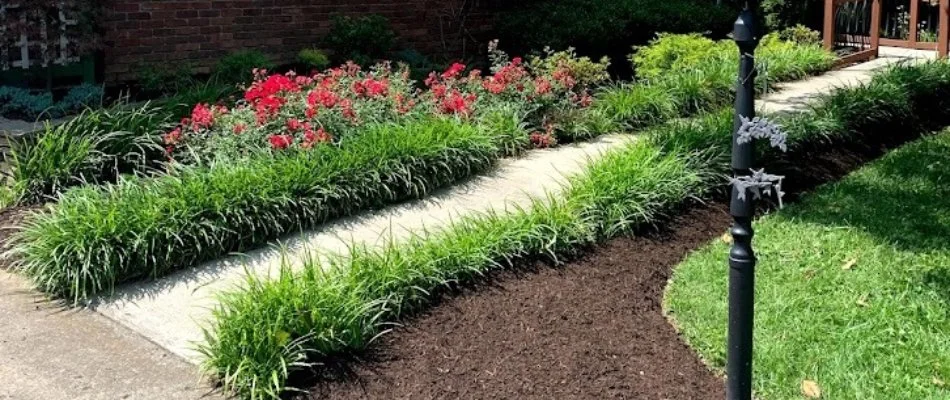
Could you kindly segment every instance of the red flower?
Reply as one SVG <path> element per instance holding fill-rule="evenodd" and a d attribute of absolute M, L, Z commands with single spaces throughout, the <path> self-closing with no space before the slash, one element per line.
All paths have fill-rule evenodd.
<path fill-rule="evenodd" d="M 163 138 L 166 145 L 174 145 L 180 142 L 183 136 L 182 131 L 180 127 L 179 127 L 165 134 Z"/>
<path fill-rule="evenodd" d="M 207 104 L 199 103 L 193 109 L 191 118 L 192 124 L 192 129 L 195 131 L 205 128 L 209 128 L 214 122 L 214 115 L 211 109 Z"/>
<path fill-rule="evenodd" d="M 571 88 L 576 85 L 576 80 L 573 76 L 573 74 L 569 68 L 563 67 L 554 71 L 552 75 L 554 79 L 561 83 L 564 87 Z"/>
<path fill-rule="evenodd" d="M 263 125 L 272 117 L 277 115 L 282 107 L 287 100 L 281 97 L 269 96 L 262 99 L 255 105 L 255 112 L 258 125 Z"/>
<path fill-rule="evenodd" d="M 492 76 L 483 81 L 483 85 L 486 90 L 493 94 L 499 94 L 503 92 L 506 88 L 506 83 L 495 80 Z"/>
<path fill-rule="evenodd" d="M 314 144 L 319 143 L 328 142 L 331 140 L 331 136 L 322 128 L 320 128 L 315 132 L 308 127 L 304 135 L 304 140 L 300 147 L 310 149 Z"/>
<path fill-rule="evenodd" d="M 312 119 L 317 115 L 317 111 L 316 107 L 312 106 L 308 106 L 305 110 L 305 115 L 308 119 Z"/>
<path fill-rule="evenodd" d="M 366 93 L 366 89 L 362 81 L 355 81 L 352 85 L 352 90 L 357 96 L 361 96 L 365 94 Z"/>
<path fill-rule="evenodd" d="M 352 101 L 348 99 L 343 99 L 340 103 L 342 109 L 342 113 L 344 117 L 354 123 L 357 118 L 355 111 L 354 112 Z"/>
<path fill-rule="evenodd" d="M 303 126 L 300 121 L 294 118 L 289 118 L 286 123 L 287 127 L 290 132 L 295 132 L 300 130 Z"/>
<path fill-rule="evenodd" d="M 464 96 L 455 89 L 451 94 L 445 97 L 440 104 L 442 112 L 448 114 L 454 114 L 466 116 L 470 114 L 471 110 L 471 105 L 476 99 L 475 95 L 471 94 Z"/>
<path fill-rule="evenodd" d="M 520 66 L 523 62 L 522 58 L 520 57 L 516 57 L 511 60 L 511 64 L 515 66 Z"/>
<path fill-rule="evenodd" d="M 339 96 L 335 93 L 329 90 L 323 89 L 312 91 L 308 94 L 307 102 L 309 106 L 321 105 L 326 108 L 333 108 L 340 100 Z"/>
<path fill-rule="evenodd" d="M 255 81 L 252 85 L 245 93 L 245 100 L 251 103 L 255 103 L 262 99 L 272 97 L 282 92 L 295 92 L 300 90 L 300 87 L 288 77 L 284 75 L 272 75 L 264 81 Z"/>
<path fill-rule="evenodd" d="M 246 129 L 246 125 L 244 124 L 236 124 L 233 129 L 235 134 L 239 134 L 243 133 Z"/>
<path fill-rule="evenodd" d="M 363 84 L 366 89 L 366 94 L 370 97 L 384 97 L 388 95 L 389 88 L 389 84 L 388 80 L 382 79 L 384 80 L 366 79 Z"/>
<path fill-rule="evenodd" d="M 442 73 L 442 78 L 447 79 L 455 78 L 457 76 L 466 69 L 466 65 L 456 62 L 451 65 L 447 70 Z"/>
<path fill-rule="evenodd" d="M 535 81 L 535 94 L 539 95 L 543 95 L 551 92 L 552 86 L 550 82 L 543 77 L 538 77 Z"/>
<path fill-rule="evenodd" d="M 444 97 L 447 91 L 447 87 L 445 85 L 439 84 L 435 84 L 435 85 L 431 87 L 431 92 L 432 90 L 433 95 L 436 99 L 440 99 Z"/>
<path fill-rule="evenodd" d="M 278 150 L 287 149 L 293 142 L 293 137 L 289 135 L 271 135 L 267 138 L 272 148 Z"/>

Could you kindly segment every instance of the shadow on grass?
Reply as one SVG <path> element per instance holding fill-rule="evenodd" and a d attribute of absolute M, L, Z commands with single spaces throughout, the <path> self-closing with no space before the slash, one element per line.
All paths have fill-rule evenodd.
<path fill-rule="evenodd" d="M 899 150 L 890 154 L 872 167 L 847 180 L 834 185 L 833 189 L 807 200 L 809 207 L 795 207 L 789 210 L 789 216 L 807 221 L 833 226 L 850 226 L 860 229 L 901 250 L 920 252 L 950 250 L 950 136 L 945 134 L 939 137 L 932 138 L 910 145 L 914 151 Z"/>

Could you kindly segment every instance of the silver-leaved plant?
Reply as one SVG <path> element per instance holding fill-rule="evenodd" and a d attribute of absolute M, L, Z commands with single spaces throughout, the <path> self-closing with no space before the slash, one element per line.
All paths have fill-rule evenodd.
<path fill-rule="evenodd" d="M 769 174 L 762 169 L 756 170 L 752 169 L 750 175 L 734 177 L 730 179 L 730 184 L 734 186 L 738 192 L 737 198 L 745 202 L 748 193 L 752 194 L 754 199 L 760 199 L 764 196 L 772 196 L 773 188 L 780 207 L 783 206 L 783 198 L 785 194 L 781 188 L 784 176 Z M 784 152 L 787 152 L 787 135 L 782 131 L 781 127 L 765 118 L 757 117 L 750 119 L 740 115 L 741 126 L 738 131 L 737 144 L 745 144 L 757 139 L 762 140 L 769 140 L 771 147 L 777 148 Z"/>

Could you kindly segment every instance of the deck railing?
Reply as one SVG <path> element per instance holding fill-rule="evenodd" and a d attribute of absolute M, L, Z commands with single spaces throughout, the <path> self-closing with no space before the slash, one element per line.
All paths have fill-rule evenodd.
<path fill-rule="evenodd" d="M 877 57 L 879 45 L 925 50 L 936 50 L 940 57 L 947 57 L 950 34 L 950 0 L 825 0 L 824 45 L 829 50 L 849 50 L 840 62 L 848 63 Z"/>

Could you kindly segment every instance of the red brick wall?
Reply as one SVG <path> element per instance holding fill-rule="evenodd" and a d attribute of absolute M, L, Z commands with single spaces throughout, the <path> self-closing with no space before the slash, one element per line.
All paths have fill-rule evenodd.
<path fill-rule="evenodd" d="M 314 46 L 330 28 L 330 16 L 335 13 L 354 15 L 371 13 L 383 15 L 389 20 L 402 46 L 412 46 L 423 53 L 459 57 L 463 48 L 469 52 L 482 46 L 474 39 L 485 30 L 490 18 L 483 0 L 195 0 L 111 0 L 105 3 L 104 22 L 105 81 L 112 83 L 136 79 L 136 66 L 147 64 L 175 64 L 188 63 L 196 67 L 198 72 L 207 72 L 221 56 L 238 49 L 252 48 L 262 50 L 279 62 L 291 62 L 300 49 Z M 475 9 L 462 22 L 460 8 L 463 4 Z"/>

